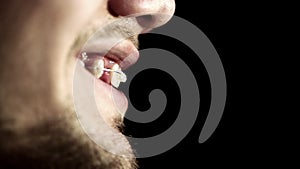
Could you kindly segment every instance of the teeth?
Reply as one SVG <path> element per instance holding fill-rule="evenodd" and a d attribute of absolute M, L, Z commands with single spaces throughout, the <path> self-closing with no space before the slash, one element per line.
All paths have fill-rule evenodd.
<path fill-rule="evenodd" d="M 84 61 L 88 59 L 88 57 L 86 53 L 87 52 L 83 52 L 81 55 L 81 60 Z"/>
<path fill-rule="evenodd" d="M 94 75 L 98 78 L 99 78 L 103 75 L 104 67 L 104 61 L 101 59 L 97 60 L 96 60 L 93 65 L 93 69 L 91 70 Z"/>
<path fill-rule="evenodd" d="M 118 88 L 120 84 L 120 82 L 126 82 L 127 78 L 126 76 L 121 70 L 118 64 L 114 64 L 112 68 L 110 69 L 112 70 L 110 74 L 111 78 L 111 83 L 114 87 Z"/>
<path fill-rule="evenodd" d="M 82 52 L 81 60 L 80 60 L 83 66 L 93 74 L 98 79 L 103 75 L 104 71 L 106 72 L 110 72 L 110 79 L 111 85 L 115 87 L 116 88 L 118 88 L 121 82 L 126 82 L 127 78 L 125 74 L 126 73 L 123 73 L 119 65 L 112 61 L 109 61 L 109 64 L 113 64 L 112 68 L 110 69 L 108 69 L 104 67 L 104 61 L 103 59 L 99 59 L 92 61 L 94 63 L 89 63 L 91 60 L 88 59 L 88 57 L 85 52 L 83 54 Z"/>

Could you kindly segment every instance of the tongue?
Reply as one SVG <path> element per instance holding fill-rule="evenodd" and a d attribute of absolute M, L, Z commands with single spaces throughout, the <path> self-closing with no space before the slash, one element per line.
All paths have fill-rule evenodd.
<path fill-rule="evenodd" d="M 111 77 L 110 72 L 104 72 L 102 76 L 101 75 L 100 80 L 104 81 L 106 83 L 111 84 Z M 110 60 L 105 57 L 103 58 L 104 62 L 104 67 L 108 69 L 111 69 L 115 63 L 116 62 L 114 62 Z"/>
<path fill-rule="evenodd" d="M 111 84 L 111 82 L 110 73 L 108 72 L 104 72 L 102 76 L 101 75 L 100 80 L 104 81 L 106 83 Z"/>

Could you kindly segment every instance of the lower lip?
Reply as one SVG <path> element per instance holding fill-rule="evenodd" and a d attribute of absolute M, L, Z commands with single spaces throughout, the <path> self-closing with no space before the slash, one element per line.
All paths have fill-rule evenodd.
<path fill-rule="evenodd" d="M 107 98 L 112 100 L 112 104 L 113 104 L 118 114 L 119 112 L 123 118 L 125 114 L 128 107 L 128 102 L 127 98 L 123 92 L 119 90 L 118 90 L 110 85 L 101 80 L 97 79 L 95 79 L 95 84 L 96 88 L 100 89 L 103 91 L 94 91 L 96 92 L 95 94 L 96 96 L 98 92 L 104 92 L 103 90 L 105 90 L 106 96 Z"/>
<path fill-rule="evenodd" d="M 86 131 L 92 139 L 100 142 L 95 142 L 99 145 L 102 145 L 107 151 L 122 155 L 130 157 L 134 156 L 131 154 L 127 154 L 127 152 L 131 153 L 131 149 L 129 144 L 126 138 L 120 131 L 115 128 L 115 124 L 110 120 L 120 116 L 119 111 L 123 117 L 127 109 L 127 99 L 123 93 L 110 85 L 96 78 L 81 65 L 80 62 L 77 62 L 74 77 L 73 92 L 75 108 L 79 119 L 83 126 Z M 102 122 L 99 117 L 100 113 L 103 121 L 107 122 L 108 126 L 104 123 L 98 124 L 98 122 Z M 112 141 L 117 144 L 106 144 L 106 141 Z M 96 102 L 95 106 L 91 105 Z M 97 108 L 98 110 L 94 109 Z M 117 113 L 116 108 L 118 111 Z"/>

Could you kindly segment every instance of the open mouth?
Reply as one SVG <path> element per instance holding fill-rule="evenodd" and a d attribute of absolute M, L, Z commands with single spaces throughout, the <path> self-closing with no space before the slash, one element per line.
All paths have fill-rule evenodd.
<path fill-rule="evenodd" d="M 79 58 L 86 69 L 98 79 L 115 88 L 118 88 L 121 83 L 127 81 L 126 75 L 122 72 L 133 64 L 137 61 L 139 57 L 139 53 L 137 48 L 138 44 L 137 36 L 145 29 L 138 22 L 136 17 L 125 17 L 118 20 L 112 21 L 94 33 L 92 37 L 88 40 L 80 54 Z"/>
<path fill-rule="evenodd" d="M 123 71 L 136 63 L 139 57 L 138 45 L 138 41 L 137 37 L 140 33 L 142 29 L 133 16 L 129 18 L 121 18 L 120 20 L 112 21 L 105 25 L 104 25 L 90 36 L 82 48 L 77 54 L 77 60 L 83 67 L 79 68 L 78 76 L 83 80 L 77 82 L 82 85 L 80 90 L 85 89 L 89 90 L 89 92 L 81 93 L 88 97 L 83 101 L 87 104 L 81 105 L 92 107 L 91 105 L 96 104 L 97 110 L 92 110 L 99 113 L 108 121 L 115 118 L 124 117 L 128 107 L 128 100 L 124 93 L 117 88 L 127 81 L 126 75 Z M 82 96 L 77 102 L 82 102 Z M 94 99 L 87 101 L 90 98 Z"/>
<path fill-rule="evenodd" d="M 116 154 L 124 154 L 128 155 L 127 151 L 130 147 L 125 135 L 120 131 L 128 106 L 128 101 L 124 93 L 116 88 L 127 80 L 125 73 L 123 71 L 133 65 L 138 60 L 139 54 L 138 50 L 132 42 L 128 40 L 124 40 L 118 43 L 111 48 L 103 48 L 102 44 L 108 42 L 100 38 L 99 43 L 95 41 L 89 41 L 76 56 L 78 61 L 76 65 L 73 90 L 75 110 L 76 110 L 77 116 L 87 134 L 98 144 L 107 150 Z M 109 144 L 107 144 L 107 139 L 102 138 L 113 138 L 111 137 L 118 138 L 118 143 L 122 144 L 122 147 Z M 79 63 L 83 64 L 82 68 Z"/>
<path fill-rule="evenodd" d="M 106 53 L 101 51 L 92 49 L 87 46 L 85 51 L 81 52 L 79 58 L 83 66 L 92 74 L 98 79 L 116 88 L 118 88 L 120 84 L 126 82 L 127 78 L 125 73 L 123 71 L 134 64 L 138 60 L 139 54 L 138 50 L 132 42 L 128 40 L 123 40 L 110 49 Z M 95 46 L 94 44 L 90 46 Z"/>
<path fill-rule="evenodd" d="M 139 52 L 136 45 L 129 40 L 126 39 L 118 42 L 110 48 L 106 47 L 103 47 L 107 41 L 100 39 L 96 39 L 96 40 L 88 42 L 81 51 L 77 57 L 82 66 L 94 77 L 95 100 L 97 103 L 98 111 L 103 113 L 109 110 L 117 110 L 116 112 L 120 113 L 124 117 L 126 111 L 128 107 L 128 102 L 127 98 L 123 92 L 117 89 L 119 86 L 126 82 L 127 78 L 125 73 L 123 71 L 130 67 L 138 60 L 139 56 Z M 113 113 L 111 114 L 117 115 Z"/>
<path fill-rule="evenodd" d="M 102 56 L 101 54 L 97 53 L 91 53 L 87 54 L 86 52 L 82 52 L 81 55 L 81 61 L 83 66 L 98 79 L 99 79 L 110 85 L 111 85 L 116 88 L 118 88 L 121 82 L 126 82 L 127 78 L 125 74 L 121 69 L 118 63 L 110 58 L 106 56 Z"/>

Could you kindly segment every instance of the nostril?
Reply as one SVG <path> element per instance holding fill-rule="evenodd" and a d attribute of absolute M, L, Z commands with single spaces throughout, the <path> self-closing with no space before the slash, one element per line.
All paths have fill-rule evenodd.
<path fill-rule="evenodd" d="M 152 15 L 142 15 L 144 16 L 140 16 L 136 17 L 137 20 L 140 25 L 144 28 L 152 28 L 154 25 L 154 19 Z"/>
<path fill-rule="evenodd" d="M 112 16 L 117 17 L 119 16 L 119 14 L 115 12 L 110 4 L 108 4 L 107 9 Z M 109 0 L 109 2 L 110 2 L 110 1 Z"/>
<path fill-rule="evenodd" d="M 144 29 L 145 30 L 147 30 L 159 27 L 165 24 L 171 19 L 172 15 L 161 13 L 157 13 L 153 14 L 149 14 L 136 17 L 137 21 Z"/>
<path fill-rule="evenodd" d="M 152 15 L 145 15 L 137 17 L 140 18 L 142 20 L 146 21 L 147 22 L 152 21 L 153 18 Z"/>
<path fill-rule="evenodd" d="M 110 14 L 116 17 L 122 16 L 123 17 L 136 17 L 137 20 L 140 25 L 146 30 L 152 29 L 163 25 L 169 21 L 173 15 L 175 10 L 175 0 L 108 0 L 108 10 Z"/>

